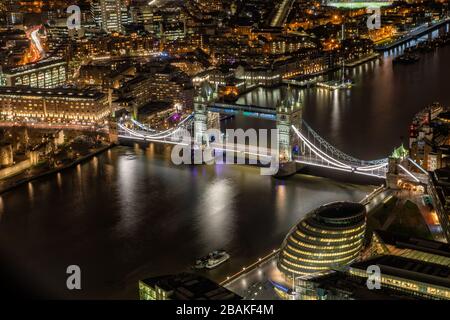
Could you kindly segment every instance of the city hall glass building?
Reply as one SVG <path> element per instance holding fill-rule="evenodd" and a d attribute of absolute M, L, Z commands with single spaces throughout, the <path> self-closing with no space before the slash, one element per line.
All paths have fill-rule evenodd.
<path fill-rule="evenodd" d="M 366 220 L 366 211 L 364 206 L 358 203 L 344 202 L 336 202 L 319 207 L 312 211 L 291 230 L 282 244 L 278 262 L 278 267 L 286 276 L 291 277 L 321 272 L 348 264 L 354 260 L 358 255 L 362 247 L 365 232 Z"/>

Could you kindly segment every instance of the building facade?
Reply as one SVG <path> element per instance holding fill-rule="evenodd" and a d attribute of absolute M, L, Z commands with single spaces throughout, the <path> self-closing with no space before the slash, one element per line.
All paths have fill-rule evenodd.
<path fill-rule="evenodd" d="M 123 24 L 128 23 L 128 18 L 126 6 L 124 4 L 123 0 L 94 0 L 91 4 L 91 13 L 96 24 L 102 28 L 105 31 L 109 33 L 112 32 L 123 32 Z"/>
<path fill-rule="evenodd" d="M 0 117 L 1 121 L 14 122 L 18 122 L 23 124 L 56 126 L 61 125 L 72 125 L 85 126 L 102 125 L 106 123 L 106 118 L 110 115 L 110 110 L 107 95 L 100 92 L 74 89 L 42 89 L 19 87 L 0 87 Z"/>
<path fill-rule="evenodd" d="M 57 58 L 51 58 L 36 63 L 13 68 L 11 68 L 0 70 L 0 86 L 29 86 L 33 88 L 54 88 L 63 85 L 67 80 L 67 63 L 63 59 Z"/>
<path fill-rule="evenodd" d="M 440 169 L 436 169 L 430 176 L 429 193 L 432 197 L 434 206 L 443 232 L 448 242 L 450 242 L 450 168 L 442 168 Z"/>
<path fill-rule="evenodd" d="M 369 275 L 367 268 L 374 265 L 380 267 L 380 279 L 381 287 L 394 289 L 420 298 L 450 300 L 450 267 L 423 261 L 391 255 L 384 255 L 352 264 L 349 268 L 349 274 L 366 279 Z"/>
<path fill-rule="evenodd" d="M 187 273 L 182 273 L 180 274 L 163 276 L 145 279 L 139 281 L 139 292 L 140 300 L 240 300 L 242 298 L 234 293 L 206 278 L 198 275 Z"/>
<path fill-rule="evenodd" d="M 364 206 L 358 203 L 344 202 L 337 202 L 319 207 L 310 213 L 293 228 L 285 239 L 281 247 L 278 263 L 278 267 L 283 274 L 288 277 L 295 277 L 329 270 L 347 265 L 356 259 L 360 253 L 363 245 L 366 223 L 366 211 Z"/>
<path fill-rule="evenodd" d="M 444 167 L 450 163 L 448 160 L 450 155 L 450 136 L 447 131 L 450 127 L 450 113 L 444 109 L 440 104 L 433 104 L 416 114 L 410 127 L 410 132 L 409 143 L 411 158 L 423 167 L 426 171 L 432 171 Z"/>

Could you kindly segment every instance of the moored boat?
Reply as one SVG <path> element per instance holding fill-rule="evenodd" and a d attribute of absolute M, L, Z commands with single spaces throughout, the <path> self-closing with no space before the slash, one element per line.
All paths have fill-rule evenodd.
<path fill-rule="evenodd" d="M 193 267 L 196 269 L 205 269 L 203 268 L 212 269 L 216 267 L 217 267 L 228 260 L 231 256 L 224 250 L 216 250 L 212 252 L 211 252 L 207 255 L 201 258 L 197 259 L 195 264 Z"/>

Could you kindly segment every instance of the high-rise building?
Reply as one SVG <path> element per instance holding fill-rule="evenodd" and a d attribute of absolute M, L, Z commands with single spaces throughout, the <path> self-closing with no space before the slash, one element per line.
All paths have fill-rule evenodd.
<path fill-rule="evenodd" d="M 100 27 L 102 19 L 101 12 L 100 0 L 93 0 L 91 3 L 90 11 L 91 13 L 92 19 L 95 24 Z"/>
<path fill-rule="evenodd" d="M 94 0 L 91 4 L 91 13 L 93 17 L 94 22 L 105 31 L 109 33 L 112 32 L 123 32 L 123 25 L 128 22 L 128 16 L 126 7 L 123 0 Z"/>
<path fill-rule="evenodd" d="M 12 26 L 23 23 L 23 14 L 20 9 L 20 5 L 18 1 L 10 0 L 6 0 L 2 1 L 3 10 L 6 15 L 6 18 L 7 26 Z"/>
<path fill-rule="evenodd" d="M 130 17 L 132 22 L 135 23 L 139 24 L 144 25 L 144 26 L 152 23 L 155 9 L 154 7 L 149 5 L 148 1 L 139 0 L 135 0 L 130 3 Z"/>

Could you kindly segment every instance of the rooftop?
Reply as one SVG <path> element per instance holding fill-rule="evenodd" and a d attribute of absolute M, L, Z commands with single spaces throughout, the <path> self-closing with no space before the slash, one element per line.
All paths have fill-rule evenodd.
<path fill-rule="evenodd" d="M 443 167 L 445 168 L 440 168 L 435 170 L 433 174 L 434 181 L 435 179 L 438 184 L 446 185 L 446 186 L 450 184 L 450 168 L 448 167 Z"/>
<path fill-rule="evenodd" d="M 378 265 L 381 270 L 381 274 L 385 274 L 414 281 L 431 284 L 444 287 L 450 287 L 450 268 L 446 266 L 436 264 L 402 257 L 391 255 L 385 255 L 363 261 L 354 263 L 350 265 L 351 268 L 364 270 L 364 273 L 370 265 Z"/>
<path fill-rule="evenodd" d="M 315 212 L 316 215 L 324 218 L 339 219 L 345 219 L 360 215 L 361 213 L 365 211 L 363 204 L 348 202 L 337 202 L 329 204 L 319 207 Z"/>
<path fill-rule="evenodd" d="M 317 289 L 320 289 L 340 294 L 348 295 L 351 299 L 362 300 L 396 300 L 400 299 L 405 300 L 411 300 L 420 299 L 419 297 L 410 295 L 385 287 L 378 290 L 369 290 L 366 283 L 366 279 L 355 277 L 340 271 L 335 271 L 312 278 L 304 282 L 307 283 L 313 283 Z"/>
<path fill-rule="evenodd" d="M 386 231 L 380 230 L 375 230 L 376 233 L 382 241 L 386 244 L 393 245 L 398 248 L 410 249 L 429 253 L 446 257 L 450 257 L 450 245 L 446 243 L 420 238 L 391 233 Z"/>
<path fill-rule="evenodd" d="M 57 57 L 51 57 L 31 64 L 27 64 L 22 66 L 9 68 L 5 68 L 3 69 L 3 73 L 8 74 L 12 74 L 24 72 L 39 68 L 41 68 L 56 64 L 62 64 L 66 63 L 64 59 Z"/>
<path fill-rule="evenodd" d="M 166 291 L 173 291 L 169 298 L 176 300 L 239 300 L 242 298 L 225 288 L 206 278 L 198 275 L 187 273 L 182 273 L 175 275 L 168 275 L 140 280 L 145 284 L 151 287 L 155 287 L 156 286 Z"/>
<path fill-rule="evenodd" d="M 151 101 L 139 108 L 138 113 L 141 116 L 148 116 L 161 111 L 170 109 L 172 107 L 172 103 L 167 101 Z"/>
<path fill-rule="evenodd" d="M 446 112 L 442 112 L 438 115 L 438 119 L 444 120 L 446 121 L 450 121 L 450 111 L 444 111 Z"/>
<path fill-rule="evenodd" d="M 17 86 L 13 87 L 0 87 L 0 95 L 5 96 L 15 95 L 26 96 L 52 97 L 66 97 L 84 99 L 98 99 L 104 97 L 105 95 L 104 93 L 97 91 L 89 90 L 85 90 L 70 88 L 55 88 L 49 89 L 37 88 L 33 88 L 25 86 Z"/>

